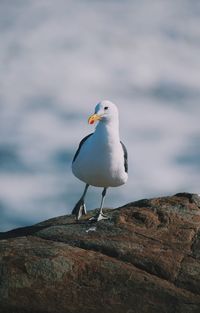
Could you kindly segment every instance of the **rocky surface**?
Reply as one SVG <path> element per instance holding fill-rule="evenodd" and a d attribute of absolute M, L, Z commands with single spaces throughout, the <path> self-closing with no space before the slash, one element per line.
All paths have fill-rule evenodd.
<path fill-rule="evenodd" d="M 75 222 L 73 216 L 63 216 L 46 221 L 33 226 L 14 230 L 6 233 L 0 233 L 0 312 L 5 313 L 65 313 L 91 313 L 95 312 L 138 313 L 164 312 L 169 313 L 200 313 L 200 198 L 196 195 L 183 193 L 170 197 L 165 197 L 138 201 L 113 210 L 107 210 L 111 220 L 92 223 L 87 220 L 88 216 L 79 223 Z"/>

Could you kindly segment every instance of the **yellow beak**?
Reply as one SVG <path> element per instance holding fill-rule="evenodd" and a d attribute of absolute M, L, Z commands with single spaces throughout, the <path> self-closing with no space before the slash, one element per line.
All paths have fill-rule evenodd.
<path fill-rule="evenodd" d="M 94 122 L 101 120 L 101 116 L 97 114 L 94 114 L 90 116 L 88 120 L 89 125 L 90 124 L 94 124 Z"/>

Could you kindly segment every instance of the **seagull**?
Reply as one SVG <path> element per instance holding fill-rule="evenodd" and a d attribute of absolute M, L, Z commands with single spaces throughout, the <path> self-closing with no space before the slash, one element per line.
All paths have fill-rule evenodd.
<path fill-rule="evenodd" d="M 97 104 L 95 108 L 95 113 L 89 117 L 88 122 L 91 125 L 98 121 L 95 131 L 82 139 L 72 161 L 72 172 L 77 178 L 85 183 L 84 192 L 72 211 L 72 213 L 78 221 L 81 217 L 81 216 L 86 214 L 85 197 L 88 190 L 89 186 L 102 187 L 103 189 L 99 212 L 89 220 L 98 222 L 98 221 L 109 218 L 103 213 L 104 201 L 108 187 L 117 187 L 126 183 L 128 176 L 128 156 L 126 146 L 120 141 L 119 132 L 119 118 L 117 106 L 113 103 L 107 100 L 104 100 Z"/>

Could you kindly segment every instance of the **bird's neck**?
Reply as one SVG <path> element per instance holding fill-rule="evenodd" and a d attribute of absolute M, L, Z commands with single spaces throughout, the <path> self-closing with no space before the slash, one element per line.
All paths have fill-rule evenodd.
<path fill-rule="evenodd" d="M 120 141 L 119 136 L 119 123 L 117 119 L 116 121 L 108 122 L 107 123 L 103 122 L 99 122 L 99 123 L 96 128 L 95 135 L 102 141 L 110 140 L 108 141 L 111 142 L 116 142 Z"/>

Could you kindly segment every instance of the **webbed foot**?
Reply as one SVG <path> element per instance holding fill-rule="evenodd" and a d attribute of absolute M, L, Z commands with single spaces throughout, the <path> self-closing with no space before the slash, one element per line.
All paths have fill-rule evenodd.
<path fill-rule="evenodd" d="M 99 220 L 103 220 L 110 219 L 110 217 L 105 214 L 100 212 L 101 213 L 99 213 L 95 216 L 90 218 L 89 221 L 96 222 L 101 221 Z"/>
<path fill-rule="evenodd" d="M 76 204 L 73 210 L 72 209 L 72 214 L 75 215 L 77 221 L 78 220 L 80 219 L 82 215 L 86 215 L 87 213 L 85 204 L 83 199 L 80 199 Z"/>

